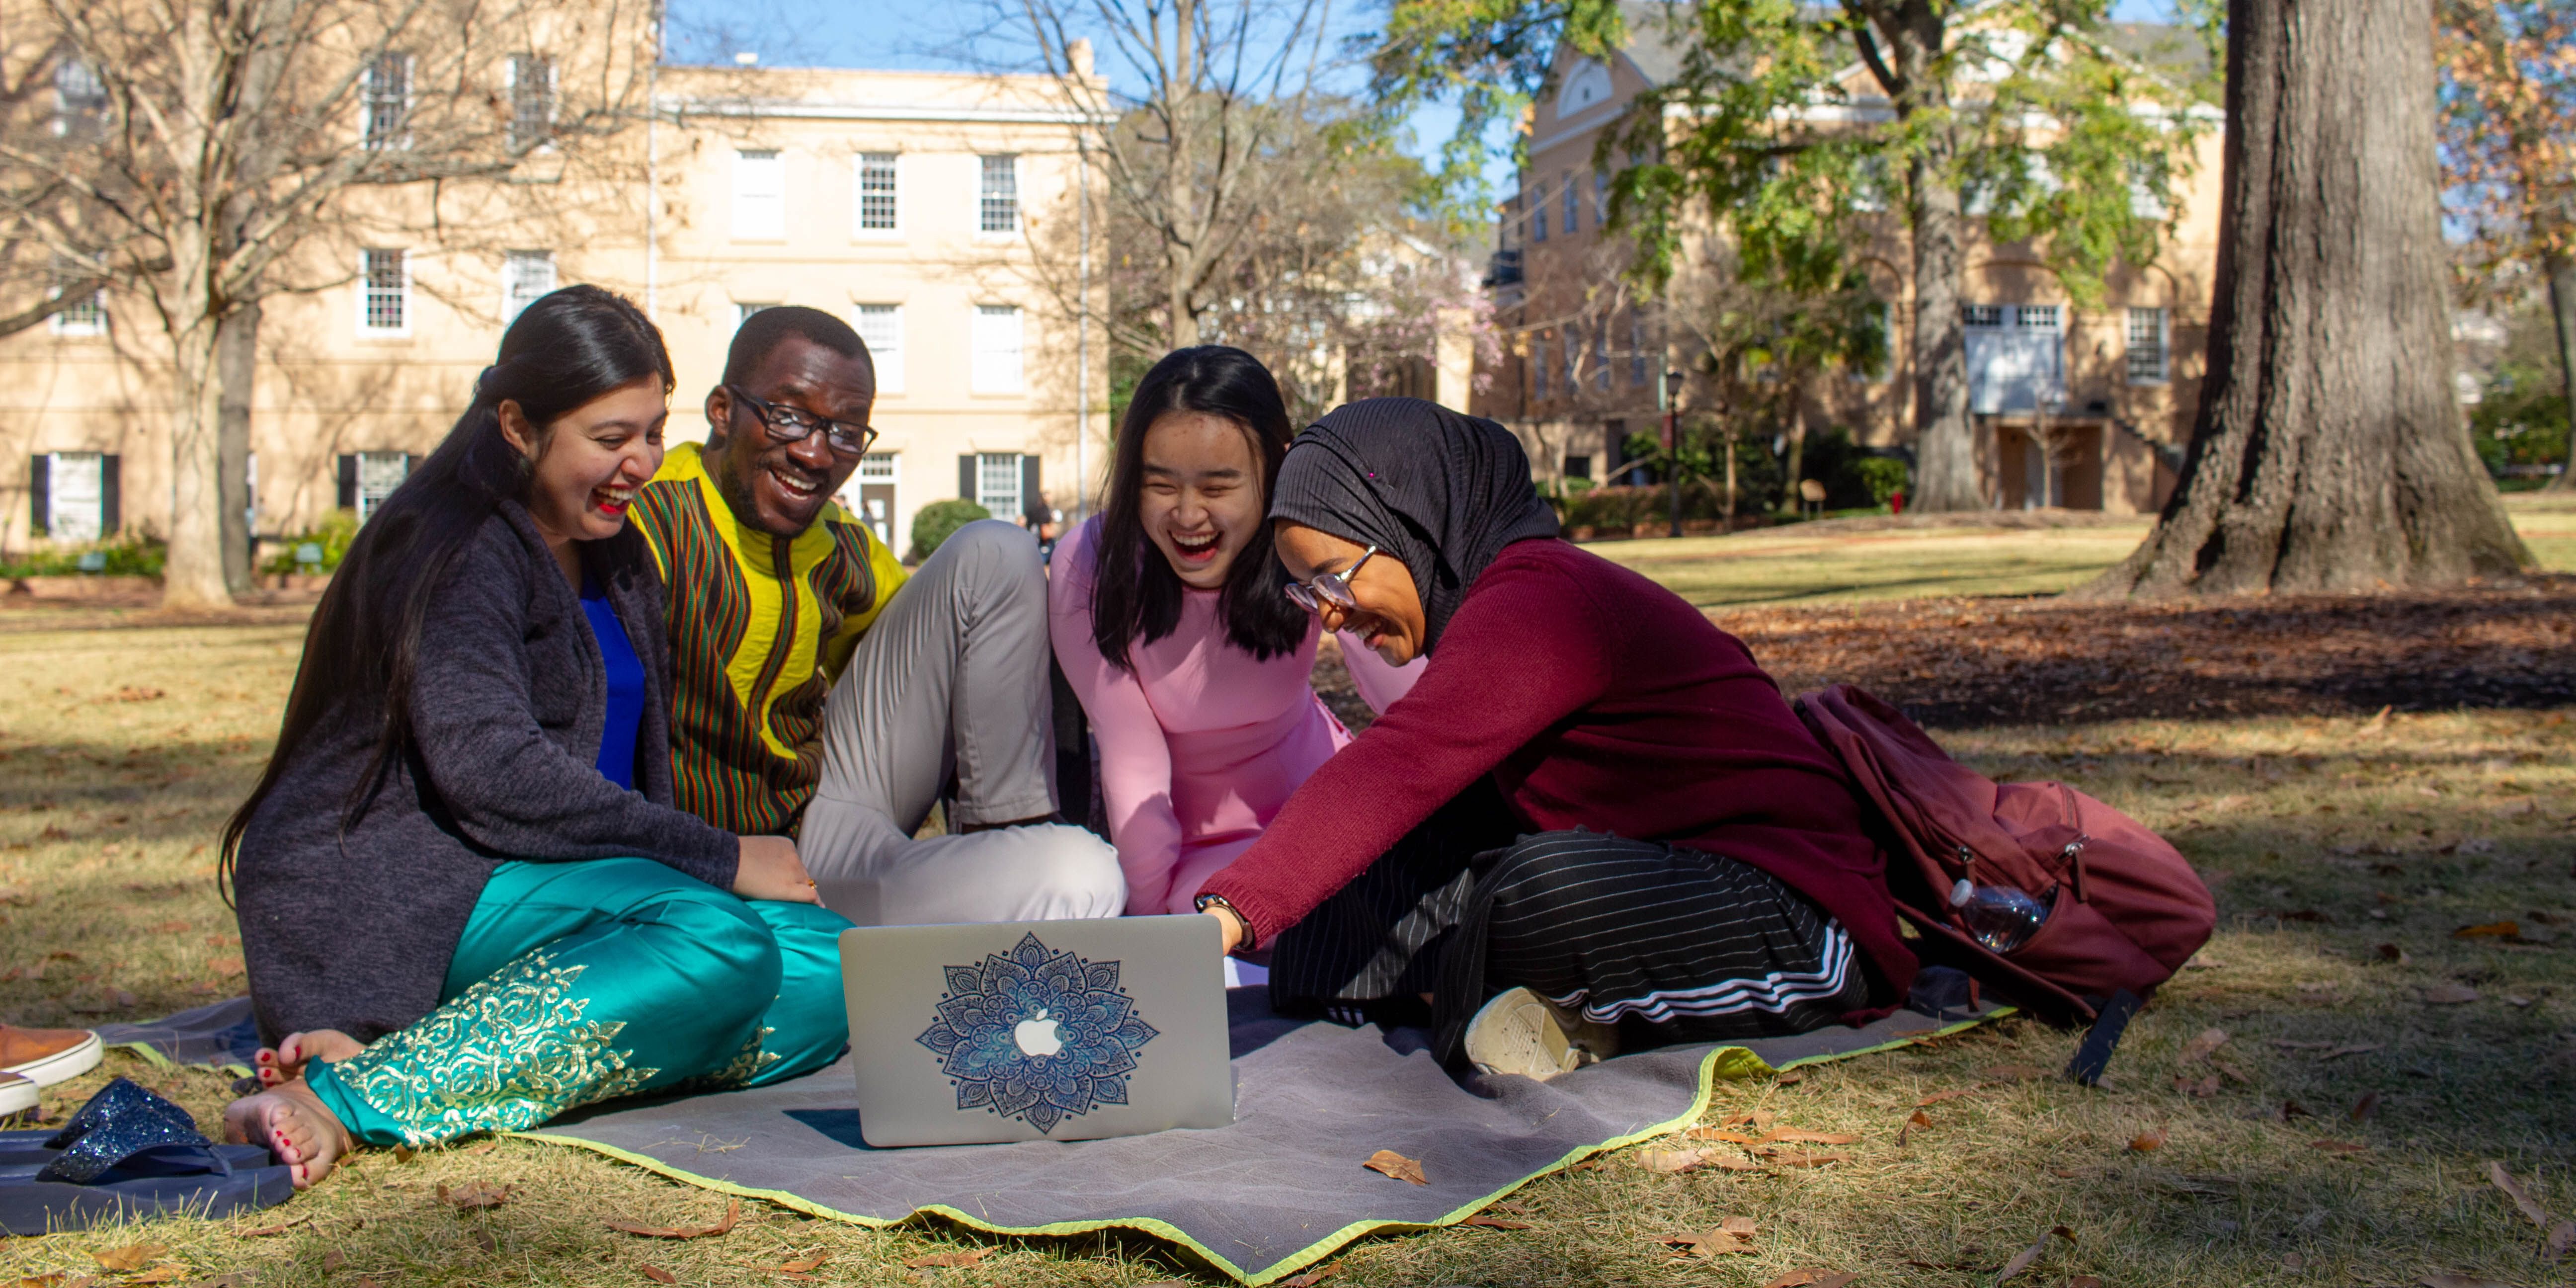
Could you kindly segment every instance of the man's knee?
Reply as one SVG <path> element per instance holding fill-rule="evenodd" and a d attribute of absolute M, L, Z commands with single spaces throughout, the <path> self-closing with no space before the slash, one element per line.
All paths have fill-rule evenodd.
<path fill-rule="evenodd" d="M 1023 894 L 1026 920 L 1089 919 L 1115 917 L 1124 912 L 1127 885 L 1114 848 L 1087 830 L 1067 825 L 1051 824 L 1007 829 L 1021 849 L 1016 866 L 1028 875 Z"/>
<path fill-rule="evenodd" d="M 1043 562 L 1036 540 L 1028 531 L 998 518 L 974 521 L 956 530 L 932 556 L 933 560 L 947 559 L 959 563 L 961 575 L 1012 580 L 1034 579 L 1043 583 Z"/>

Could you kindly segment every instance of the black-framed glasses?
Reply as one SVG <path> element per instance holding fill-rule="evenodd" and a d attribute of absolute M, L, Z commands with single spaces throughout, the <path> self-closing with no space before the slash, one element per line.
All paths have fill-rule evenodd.
<path fill-rule="evenodd" d="M 1380 549 L 1372 544 L 1347 568 L 1337 573 L 1324 573 L 1305 583 L 1292 582 L 1284 587 L 1286 596 L 1300 608 L 1310 613 L 1319 614 L 1327 605 L 1345 612 L 1356 611 L 1359 605 L 1349 588 L 1350 580 Z"/>
<path fill-rule="evenodd" d="M 774 443 L 791 444 L 803 441 L 820 429 L 832 451 L 845 455 L 861 455 L 877 439 L 878 432 L 867 425 L 823 418 L 798 408 L 763 401 L 730 384 L 723 386 L 733 397 L 751 407 Z"/>

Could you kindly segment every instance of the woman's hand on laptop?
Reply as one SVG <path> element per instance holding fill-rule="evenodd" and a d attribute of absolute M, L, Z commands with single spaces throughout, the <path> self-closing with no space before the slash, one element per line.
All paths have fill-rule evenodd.
<path fill-rule="evenodd" d="M 812 879 L 797 853 L 794 842 L 784 836 L 739 836 L 739 861 L 732 892 L 743 899 L 820 904 L 819 896 Z"/>

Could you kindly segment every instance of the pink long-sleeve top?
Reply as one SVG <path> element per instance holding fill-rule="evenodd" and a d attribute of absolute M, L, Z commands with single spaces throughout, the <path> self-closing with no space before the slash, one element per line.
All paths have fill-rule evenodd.
<path fill-rule="evenodd" d="M 1321 628 L 1311 623 L 1296 652 L 1261 661 L 1226 639 L 1216 591 L 1186 590 L 1178 625 L 1169 636 L 1132 645 L 1133 672 L 1112 665 L 1094 643 L 1092 605 L 1099 521 L 1095 518 L 1062 537 L 1052 557 L 1049 593 L 1051 639 L 1059 664 L 1086 711 L 1099 745 L 1101 787 L 1111 833 L 1126 877 L 1130 913 L 1188 913 L 1200 884 L 1256 841 L 1298 786 L 1352 738 L 1315 695 L 1310 680 Z M 1343 635 L 1343 653 L 1360 695 L 1381 713 L 1409 690 L 1423 663 L 1393 668 L 1355 638 Z"/>

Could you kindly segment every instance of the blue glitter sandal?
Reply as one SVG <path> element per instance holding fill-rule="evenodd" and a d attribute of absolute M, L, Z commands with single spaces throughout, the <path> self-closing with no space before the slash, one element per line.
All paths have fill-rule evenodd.
<path fill-rule="evenodd" d="M 126 1078 L 117 1078 L 89 1100 L 60 1131 L 0 1131 L 0 1229 L 14 1236 L 83 1228 L 111 1218 L 172 1212 L 211 1217 L 283 1203 L 293 1194 L 290 1170 L 261 1146 L 209 1142 L 185 1110 Z"/>

